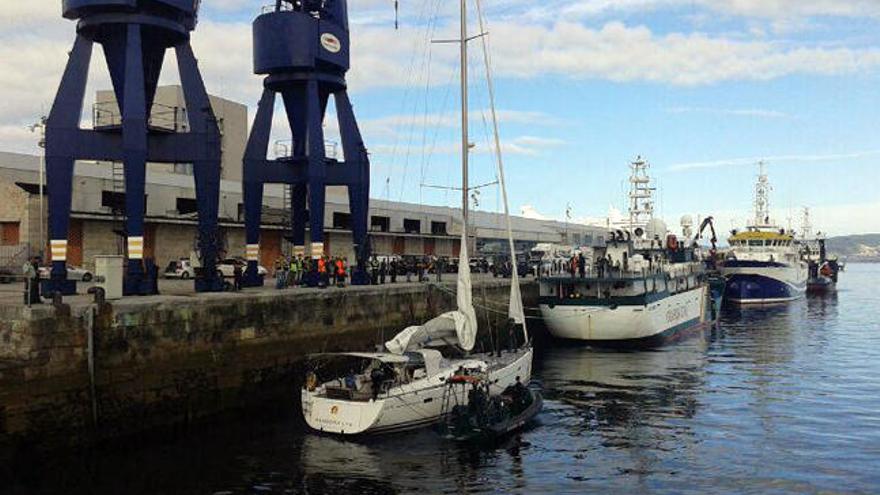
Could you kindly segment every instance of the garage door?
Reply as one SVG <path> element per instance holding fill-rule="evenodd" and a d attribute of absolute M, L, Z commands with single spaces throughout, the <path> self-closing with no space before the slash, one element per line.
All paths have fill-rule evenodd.
<path fill-rule="evenodd" d="M 281 231 L 275 230 L 264 230 L 261 232 L 260 245 L 260 264 L 265 267 L 271 270 L 274 265 L 274 261 L 281 255 Z"/>
<path fill-rule="evenodd" d="M 67 265 L 78 266 L 83 266 L 83 225 L 82 220 L 72 219 L 71 218 L 69 226 L 68 239 Z"/>
<path fill-rule="evenodd" d="M 20 222 L 0 222 L 0 244 L 5 246 L 18 245 L 20 242 Z"/>

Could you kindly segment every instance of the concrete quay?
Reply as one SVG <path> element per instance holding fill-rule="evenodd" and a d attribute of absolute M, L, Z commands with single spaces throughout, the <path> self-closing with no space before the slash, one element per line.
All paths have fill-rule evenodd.
<path fill-rule="evenodd" d="M 226 412 L 285 401 L 295 404 L 306 354 L 348 350 L 371 350 L 408 325 L 424 321 L 455 306 L 455 279 L 451 276 L 441 283 L 400 283 L 392 285 L 320 289 L 250 289 L 238 293 L 198 294 L 168 290 L 176 285 L 165 285 L 166 295 L 125 299 L 97 305 L 84 295 L 65 299 L 65 305 L 22 306 L 19 289 L 0 300 L 0 458 L 25 448 L 87 445 L 95 440 L 119 438 L 164 427 L 188 424 Z M 510 281 L 483 276 L 474 278 L 474 298 L 481 327 L 488 319 L 504 319 Z M 535 282 L 522 283 L 527 306 L 533 306 L 538 296 Z"/>

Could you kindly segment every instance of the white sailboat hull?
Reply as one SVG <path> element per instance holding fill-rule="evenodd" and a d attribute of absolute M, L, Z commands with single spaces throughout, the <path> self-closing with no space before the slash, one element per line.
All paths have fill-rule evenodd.
<path fill-rule="evenodd" d="M 374 434 L 395 432 L 423 427 L 438 422 L 443 416 L 445 396 L 451 392 L 445 380 L 455 374 L 459 364 L 452 364 L 434 376 L 418 380 L 392 389 L 386 394 L 381 394 L 377 400 L 362 401 L 331 399 L 321 396 L 319 391 L 302 390 L 302 410 L 308 427 L 321 432 L 344 435 Z M 533 351 L 531 346 L 512 353 L 503 355 L 501 363 L 494 363 L 495 357 L 485 359 L 489 364 L 488 375 L 492 385 L 492 393 L 499 393 L 519 379 L 524 385 L 530 382 Z M 467 403 L 467 393 L 461 393 L 458 398 L 459 403 Z M 484 356 L 474 355 L 470 360 L 481 360 Z"/>

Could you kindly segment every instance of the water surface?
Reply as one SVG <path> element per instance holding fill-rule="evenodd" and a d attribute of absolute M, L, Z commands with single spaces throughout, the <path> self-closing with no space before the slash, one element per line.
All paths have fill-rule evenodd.
<path fill-rule="evenodd" d="M 880 325 L 878 321 L 880 265 L 850 265 L 843 275 L 838 294 L 772 307 L 726 310 L 720 329 L 707 336 L 654 352 L 608 352 L 541 342 L 534 377 L 543 387 L 547 404 L 536 425 L 490 449 L 467 448 L 443 441 L 428 430 L 353 443 L 305 434 L 301 420 L 293 413 L 274 419 L 251 417 L 205 428 L 168 444 L 61 459 L 23 473 L 12 493 L 172 494 L 369 493 L 761 493 L 880 493 Z"/>

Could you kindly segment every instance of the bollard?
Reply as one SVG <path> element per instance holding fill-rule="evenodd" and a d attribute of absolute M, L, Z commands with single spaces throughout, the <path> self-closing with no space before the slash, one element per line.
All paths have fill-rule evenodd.
<path fill-rule="evenodd" d="M 94 303 L 100 307 L 103 306 L 106 301 L 106 294 L 105 290 L 101 287 L 96 286 L 89 289 L 88 293 L 94 295 Z"/>

